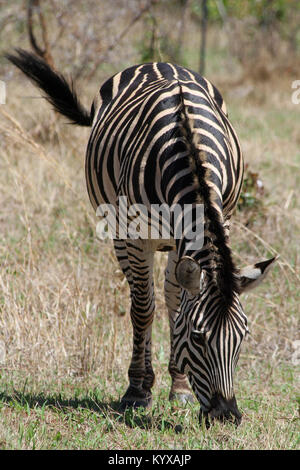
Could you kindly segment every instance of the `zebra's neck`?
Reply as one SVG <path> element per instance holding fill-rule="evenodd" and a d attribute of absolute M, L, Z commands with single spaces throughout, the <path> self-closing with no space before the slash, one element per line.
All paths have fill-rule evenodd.
<path fill-rule="evenodd" d="M 181 121 L 179 126 L 182 139 L 187 155 L 186 164 L 189 170 L 190 184 L 188 192 L 185 185 L 184 191 L 176 194 L 183 194 L 179 204 L 184 208 L 186 199 L 190 203 L 188 228 L 181 238 L 176 241 L 179 258 L 189 256 L 199 262 L 201 269 L 210 273 L 213 277 L 222 297 L 229 306 L 232 302 L 235 294 L 239 289 L 237 281 L 236 272 L 224 227 L 222 191 L 222 180 L 217 180 L 213 178 L 207 165 L 207 159 L 206 152 L 201 149 L 201 136 L 193 130 L 193 121 L 189 118 L 186 107 L 182 98 L 181 103 Z M 197 206 L 202 206 L 202 212 L 197 210 Z M 174 229 L 176 229 L 177 220 L 174 220 Z M 194 233 L 194 238 L 189 236 Z"/>

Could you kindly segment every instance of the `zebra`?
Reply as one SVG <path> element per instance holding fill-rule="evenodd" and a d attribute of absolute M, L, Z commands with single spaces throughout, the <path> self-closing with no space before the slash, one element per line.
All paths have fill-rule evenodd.
<path fill-rule="evenodd" d="M 88 196 L 95 211 L 102 204 L 111 204 L 118 210 L 119 197 L 127 197 L 129 204 L 142 204 L 149 213 L 151 205 L 188 205 L 202 204 L 204 208 L 203 231 L 203 243 L 199 248 L 192 247 L 184 232 L 178 239 L 174 235 L 177 222 L 174 217 L 170 219 L 170 238 L 115 237 L 113 241 L 117 259 L 129 285 L 131 298 L 130 313 L 133 331 L 132 355 L 128 371 L 129 385 L 119 404 L 121 409 L 152 406 L 151 390 L 155 380 L 151 355 L 151 335 L 155 306 L 153 275 L 154 255 L 156 251 L 168 251 L 164 288 L 170 328 L 170 353 L 168 370 L 171 377 L 170 400 L 178 400 L 184 403 L 197 399 L 200 404 L 199 420 L 204 419 L 207 428 L 213 420 L 241 422 L 242 415 L 237 405 L 233 387 L 233 379 L 243 340 L 248 332 L 247 319 L 240 301 L 241 293 L 256 286 L 263 280 L 275 261 L 276 257 L 237 270 L 229 243 L 230 221 L 241 191 L 244 170 L 243 157 L 238 138 L 229 120 L 226 105 L 219 91 L 210 81 L 187 68 L 169 63 L 157 62 L 136 65 L 112 76 L 102 85 L 89 110 L 82 105 L 72 84 L 40 58 L 22 49 L 17 49 L 14 53 L 6 55 L 7 59 L 16 66 L 40 88 L 54 109 L 69 119 L 71 123 L 92 128 L 87 146 L 85 169 Z M 192 225 L 197 232 L 200 228 L 198 218 L 192 214 Z"/>

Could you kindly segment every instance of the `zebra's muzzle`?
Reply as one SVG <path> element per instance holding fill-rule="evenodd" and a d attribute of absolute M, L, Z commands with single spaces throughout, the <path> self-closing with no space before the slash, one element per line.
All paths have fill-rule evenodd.
<path fill-rule="evenodd" d="M 241 423 L 242 415 L 238 409 L 236 401 L 235 396 L 228 400 L 219 394 L 215 394 L 211 400 L 211 407 L 208 411 L 204 411 L 200 410 L 200 415 L 199 417 L 200 423 L 204 417 L 206 427 L 209 428 L 211 423 L 216 419 L 222 422 L 232 422 L 237 426 Z"/>

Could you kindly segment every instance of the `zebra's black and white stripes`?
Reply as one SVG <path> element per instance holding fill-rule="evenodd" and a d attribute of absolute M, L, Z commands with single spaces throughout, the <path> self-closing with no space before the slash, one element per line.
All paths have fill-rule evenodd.
<path fill-rule="evenodd" d="M 89 196 L 95 211 L 103 204 L 111 204 L 120 218 L 120 201 L 126 200 L 129 206 L 142 207 L 149 237 L 120 236 L 120 224 L 113 241 L 117 258 L 130 286 L 133 333 L 133 351 L 128 373 L 129 386 L 122 400 L 122 406 L 148 406 L 151 401 L 151 389 L 154 379 L 151 357 L 151 330 L 155 307 L 153 280 L 153 263 L 155 250 L 168 250 L 169 255 L 165 281 L 165 298 L 170 322 L 170 355 L 169 370 L 172 380 L 170 398 L 191 399 L 188 380 L 206 416 L 223 419 L 234 416 L 237 423 L 241 417 L 236 404 L 233 389 L 233 376 L 242 341 L 247 331 L 247 320 L 239 300 L 240 292 L 263 279 L 274 259 L 244 269 L 240 272 L 235 268 L 228 243 L 229 233 L 229 221 L 239 196 L 243 177 L 243 160 L 237 137 L 228 119 L 225 103 L 217 89 L 206 79 L 185 68 L 167 63 L 150 63 L 131 67 L 109 79 L 101 88 L 93 103 L 90 114 L 84 110 L 75 93 L 62 76 L 32 54 L 19 50 L 17 54 L 6 56 L 44 91 L 52 105 L 60 112 L 81 125 L 93 125 L 86 153 L 86 179 Z M 153 206 L 157 207 L 158 234 L 164 233 L 164 226 L 169 226 L 169 236 L 152 238 L 148 225 Z M 173 211 L 167 221 L 158 214 L 163 207 L 182 209 L 175 216 Z M 177 238 L 178 228 L 187 214 L 183 211 L 189 206 L 189 231 L 185 228 Z M 191 230 L 196 236 L 203 229 L 202 245 L 193 244 L 188 234 Z M 205 208 L 202 219 L 195 209 L 199 204 Z"/>

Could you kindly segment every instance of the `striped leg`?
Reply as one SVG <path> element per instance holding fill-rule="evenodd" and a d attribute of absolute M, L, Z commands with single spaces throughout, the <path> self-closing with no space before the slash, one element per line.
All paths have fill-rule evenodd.
<path fill-rule="evenodd" d="M 174 360 L 173 341 L 173 333 L 175 321 L 180 309 L 180 298 L 181 290 L 175 278 L 175 269 L 178 259 L 177 255 L 175 251 L 169 251 L 168 264 L 165 273 L 165 299 L 169 315 L 170 333 L 170 350 L 169 371 L 172 381 L 169 399 L 173 400 L 177 399 L 183 402 L 192 401 L 194 399 L 190 389 L 187 377 L 179 372 Z"/>
<path fill-rule="evenodd" d="M 151 403 L 151 388 L 154 382 L 154 374 L 151 362 L 151 331 L 155 305 L 154 304 L 154 298 L 153 277 L 152 277 L 154 253 L 141 241 L 137 240 L 128 242 L 115 242 L 116 253 L 122 269 L 126 276 L 130 286 L 131 294 L 131 317 L 133 328 L 133 349 L 131 363 L 128 371 L 129 381 L 129 386 L 121 402 L 121 407 L 124 409 L 129 406 L 139 407 L 138 406 L 148 407 Z"/>
<path fill-rule="evenodd" d="M 128 282 L 131 291 L 132 289 L 132 274 L 128 259 L 126 243 L 124 240 L 121 240 L 117 239 L 119 240 L 114 240 L 114 243 L 115 253 L 120 266 Z"/>

